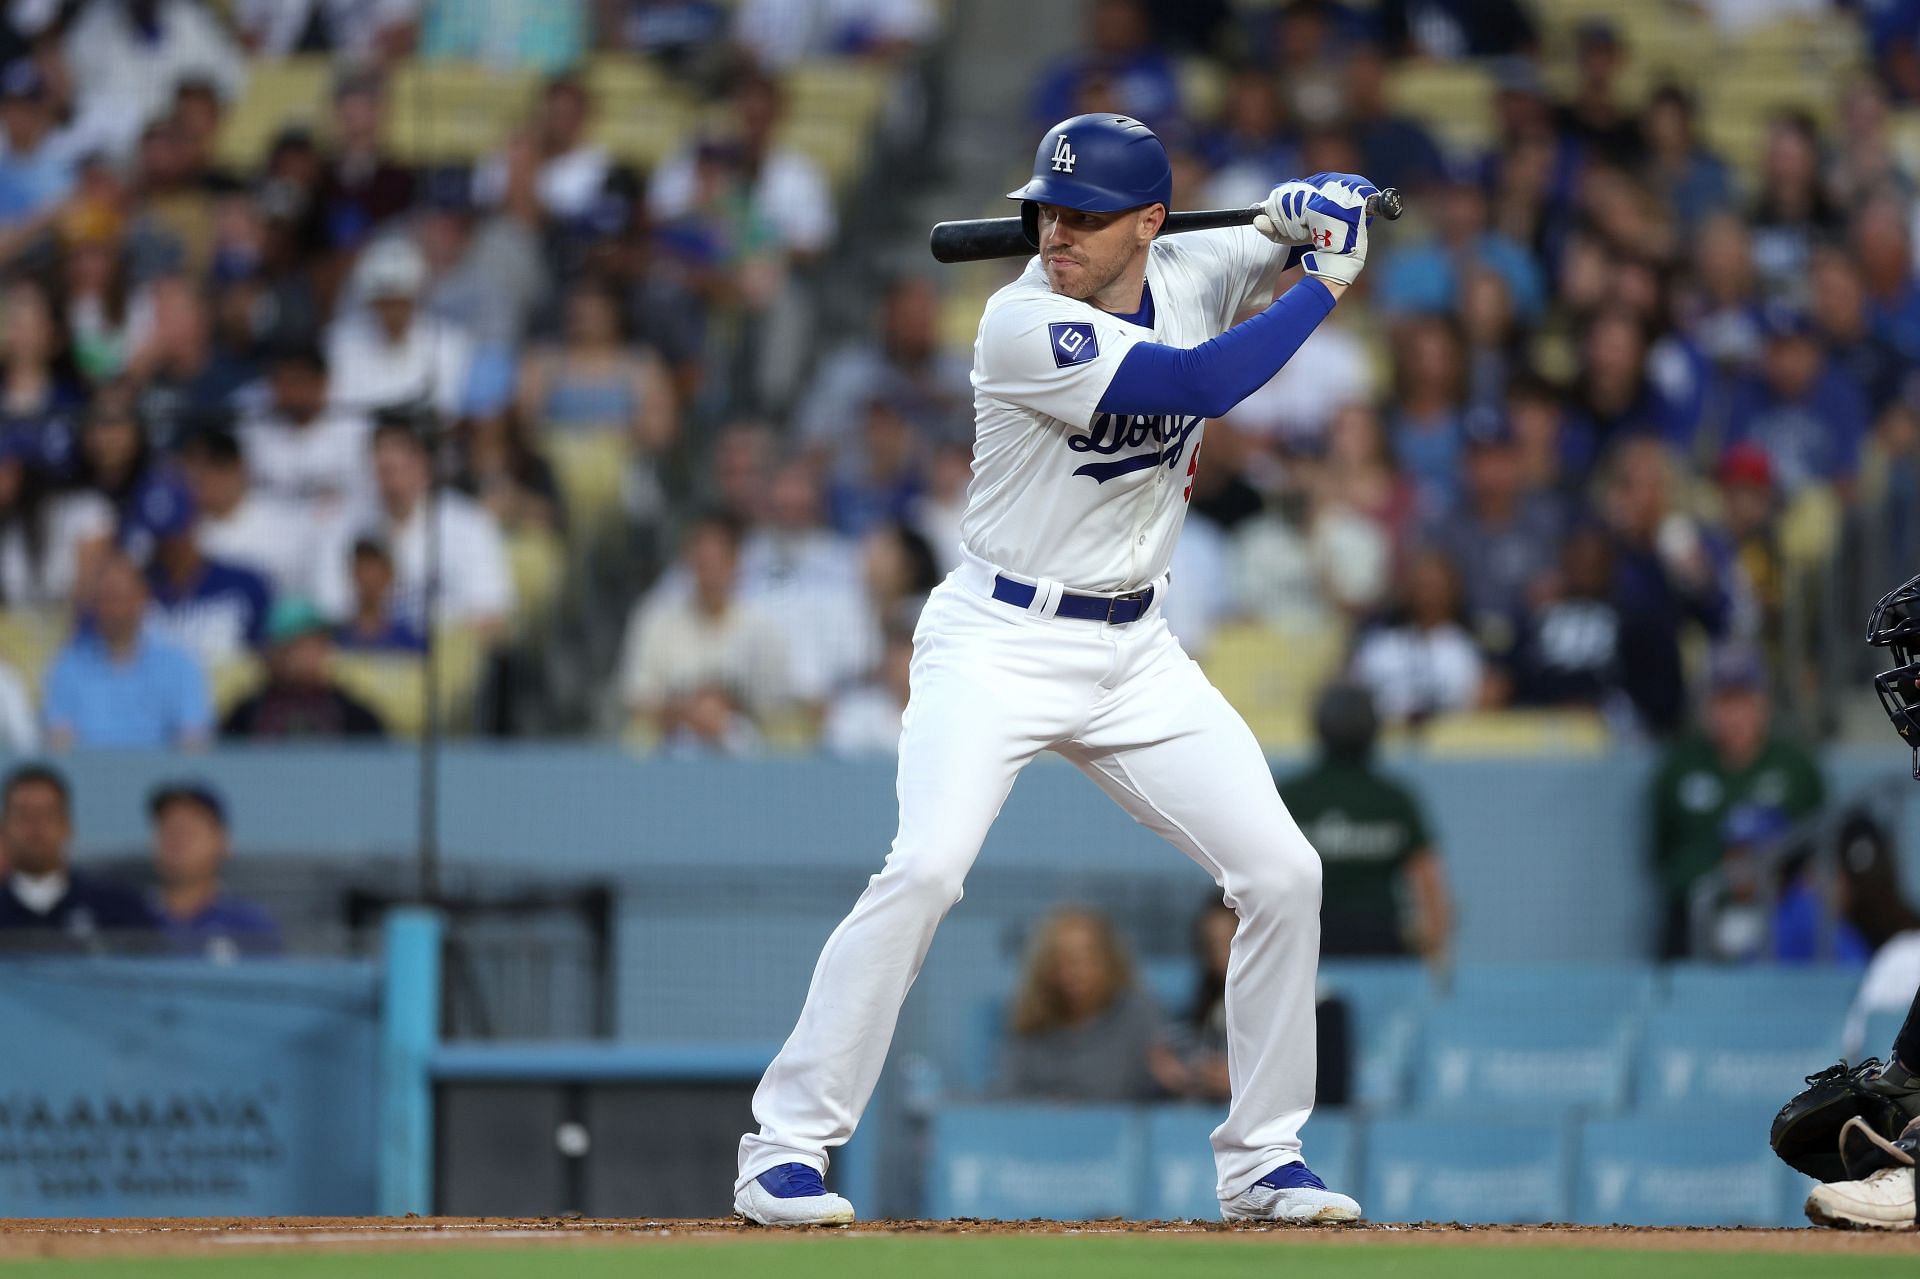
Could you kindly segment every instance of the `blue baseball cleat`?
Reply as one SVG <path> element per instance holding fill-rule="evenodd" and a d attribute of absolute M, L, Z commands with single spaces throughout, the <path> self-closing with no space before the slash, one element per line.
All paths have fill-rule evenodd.
<path fill-rule="evenodd" d="M 735 1194 L 735 1214 L 762 1225 L 777 1226 L 829 1225 L 849 1224 L 855 1220 L 855 1210 L 848 1200 L 825 1189 L 820 1171 L 798 1162 L 783 1164 L 760 1174 Z"/>
<path fill-rule="evenodd" d="M 1222 1219 L 1229 1221 L 1269 1221 L 1308 1224 L 1331 1224 L 1353 1222 L 1362 1218 L 1361 1208 L 1354 1199 L 1330 1190 L 1302 1161 L 1279 1165 L 1234 1198 L 1221 1202 Z"/>

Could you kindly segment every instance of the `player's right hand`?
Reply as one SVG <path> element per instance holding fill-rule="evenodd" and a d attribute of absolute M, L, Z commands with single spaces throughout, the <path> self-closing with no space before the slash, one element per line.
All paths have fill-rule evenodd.
<path fill-rule="evenodd" d="M 1293 180 L 1275 187 L 1266 199 L 1253 206 L 1260 211 L 1254 218 L 1253 225 L 1260 233 L 1276 243 L 1291 246 L 1304 246 L 1308 237 L 1303 215 L 1307 203 L 1319 190 L 1307 180 Z"/>

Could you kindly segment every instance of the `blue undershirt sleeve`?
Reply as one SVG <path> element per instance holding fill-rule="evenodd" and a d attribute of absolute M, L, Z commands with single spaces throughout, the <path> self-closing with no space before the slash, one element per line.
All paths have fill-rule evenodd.
<path fill-rule="evenodd" d="M 1135 343 L 1124 355 L 1097 407 L 1098 412 L 1133 415 L 1180 414 L 1210 418 L 1224 415 L 1248 395 L 1269 382 L 1333 308 L 1334 298 L 1323 283 L 1310 277 L 1296 284 L 1266 309 L 1197 347 L 1181 348 L 1150 342 Z"/>

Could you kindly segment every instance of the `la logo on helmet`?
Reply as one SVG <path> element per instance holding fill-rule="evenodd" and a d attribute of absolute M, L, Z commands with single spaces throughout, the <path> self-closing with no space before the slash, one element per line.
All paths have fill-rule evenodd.
<path fill-rule="evenodd" d="M 1073 173 L 1077 159 L 1069 144 L 1068 137 L 1064 133 L 1059 136 L 1055 150 L 1051 158 L 1051 169 L 1056 172 Z"/>

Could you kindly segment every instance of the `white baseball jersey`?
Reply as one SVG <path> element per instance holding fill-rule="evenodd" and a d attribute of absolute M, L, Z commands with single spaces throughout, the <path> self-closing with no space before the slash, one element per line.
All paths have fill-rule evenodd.
<path fill-rule="evenodd" d="M 1126 353 L 1141 340 L 1191 348 L 1221 334 L 1239 314 L 1269 302 L 1287 252 L 1248 228 L 1181 234 L 1150 245 L 1145 282 L 1153 304 L 1151 329 L 1052 291 L 1040 258 L 1031 259 L 1023 275 L 989 299 L 978 330 L 973 371 L 977 437 L 961 540 L 972 554 L 1024 577 L 1055 579 L 1070 589 L 1103 594 L 1141 589 L 1166 572 L 1186 508 L 1204 424 L 1197 415 L 1111 415 L 1096 410 Z"/>

